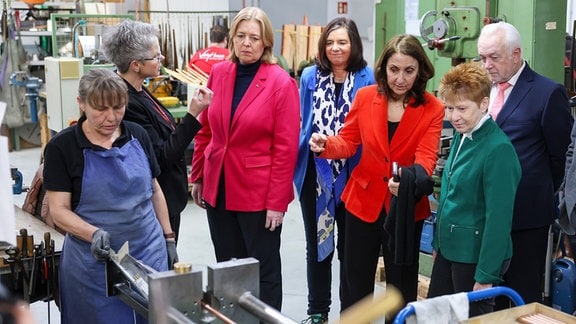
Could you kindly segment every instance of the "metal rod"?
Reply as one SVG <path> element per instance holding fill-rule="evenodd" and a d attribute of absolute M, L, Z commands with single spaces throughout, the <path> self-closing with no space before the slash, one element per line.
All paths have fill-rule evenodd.
<path fill-rule="evenodd" d="M 244 292 L 238 299 L 238 304 L 246 310 L 257 317 L 261 320 L 267 323 L 274 324 L 296 324 L 297 322 L 287 317 L 275 309 L 255 297 L 249 292 Z"/>
<path fill-rule="evenodd" d="M 215 316 L 222 321 L 227 324 L 236 324 L 236 322 L 230 319 L 221 313 L 217 310 L 212 307 L 208 304 L 202 301 L 200 302 L 202 308 L 203 308 Z"/>
<path fill-rule="evenodd" d="M 543 294 L 544 301 L 546 301 L 549 305 L 550 297 L 550 290 L 551 280 L 552 268 L 552 264 L 554 257 L 553 252 L 554 254 L 553 247 L 554 234 L 552 231 L 552 226 L 550 226 L 548 230 L 548 237 L 546 255 L 545 272 L 544 274 L 545 276 Z M 562 239 L 562 235 L 560 235 L 558 239 Z M 557 242 L 560 244 L 562 242 Z"/>

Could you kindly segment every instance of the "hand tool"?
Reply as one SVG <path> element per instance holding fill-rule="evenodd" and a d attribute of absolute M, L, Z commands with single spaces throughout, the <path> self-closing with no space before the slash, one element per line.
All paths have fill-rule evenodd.
<path fill-rule="evenodd" d="M 27 293 L 29 297 L 30 298 L 34 293 L 35 284 L 37 280 L 36 272 L 37 270 L 36 266 L 37 258 L 43 249 L 43 242 L 40 243 L 42 244 L 35 246 L 35 247 L 33 251 L 32 260 L 32 264 L 30 276 L 30 280 Z"/>
<path fill-rule="evenodd" d="M 28 256 L 28 250 L 27 246 L 28 242 L 28 238 L 27 229 L 23 228 L 19 231 L 21 238 L 21 256 L 23 258 L 27 258 Z"/>

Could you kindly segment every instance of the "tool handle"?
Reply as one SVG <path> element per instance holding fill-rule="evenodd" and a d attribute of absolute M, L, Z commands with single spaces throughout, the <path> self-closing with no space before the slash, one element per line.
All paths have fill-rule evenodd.
<path fill-rule="evenodd" d="M 44 235 L 44 242 L 47 254 L 51 254 L 53 252 L 51 249 L 51 244 L 50 246 L 51 240 L 51 236 L 50 232 L 45 232 Z"/>

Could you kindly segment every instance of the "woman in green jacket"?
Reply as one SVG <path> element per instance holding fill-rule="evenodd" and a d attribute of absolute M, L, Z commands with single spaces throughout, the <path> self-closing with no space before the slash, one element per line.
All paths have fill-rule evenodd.
<path fill-rule="evenodd" d="M 446 116 L 455 130 L 450 152 L 443 173 L 433 244 L 434 250 L 434 262 L 428 296 L 433 297 L 488 288 L 499 284 L 512 256 L 512 244 L 510 233 L 515 195 L 521 174 L 521 168 L 513 146 L 506 135 L 491 118 L 487 112 L 489 104 L 491 82 L 487 73 L 481 66 L 475 63 L 465 63 L 454 67 L 446 73 L 440 82 L 439 95 L 445 106 Z M 493 311 L 493 300 L 471 303 L 469 314 L 473 316 Z"/>

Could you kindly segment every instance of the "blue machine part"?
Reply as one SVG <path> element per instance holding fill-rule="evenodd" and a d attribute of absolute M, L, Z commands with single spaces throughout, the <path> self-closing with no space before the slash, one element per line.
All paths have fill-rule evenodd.
<path fill-rule="evenodd" d="M 555 260 L 552 265 L 552 292 L 551 299 L 552 307 L 566 313 L 573 315 L 576 313 L 576 267 L 573 260 L 568 258 L 561 258 Z"/>
<path fill-rule="evenodd" d="M 38 110 L 37 106 L 39 95 L 39 91 L 42 85 L 42 80 L 36 77 L 32 77 L 28 76 L 25 72 L 13 72 L 10 77 L 10 84 L 13 86 L 25 87 L 26 91 L 25 96 L 29 98 L 30 116 L 32 122 L 38 122 Z"/>
<path fill-rule="evenodd" d="M 13 187 L 13 194 L 21 194 L 23 190 L 23 177 L 21 172 L 16 168 L 11 168 L 11 176 L 14 182 Z"/>

